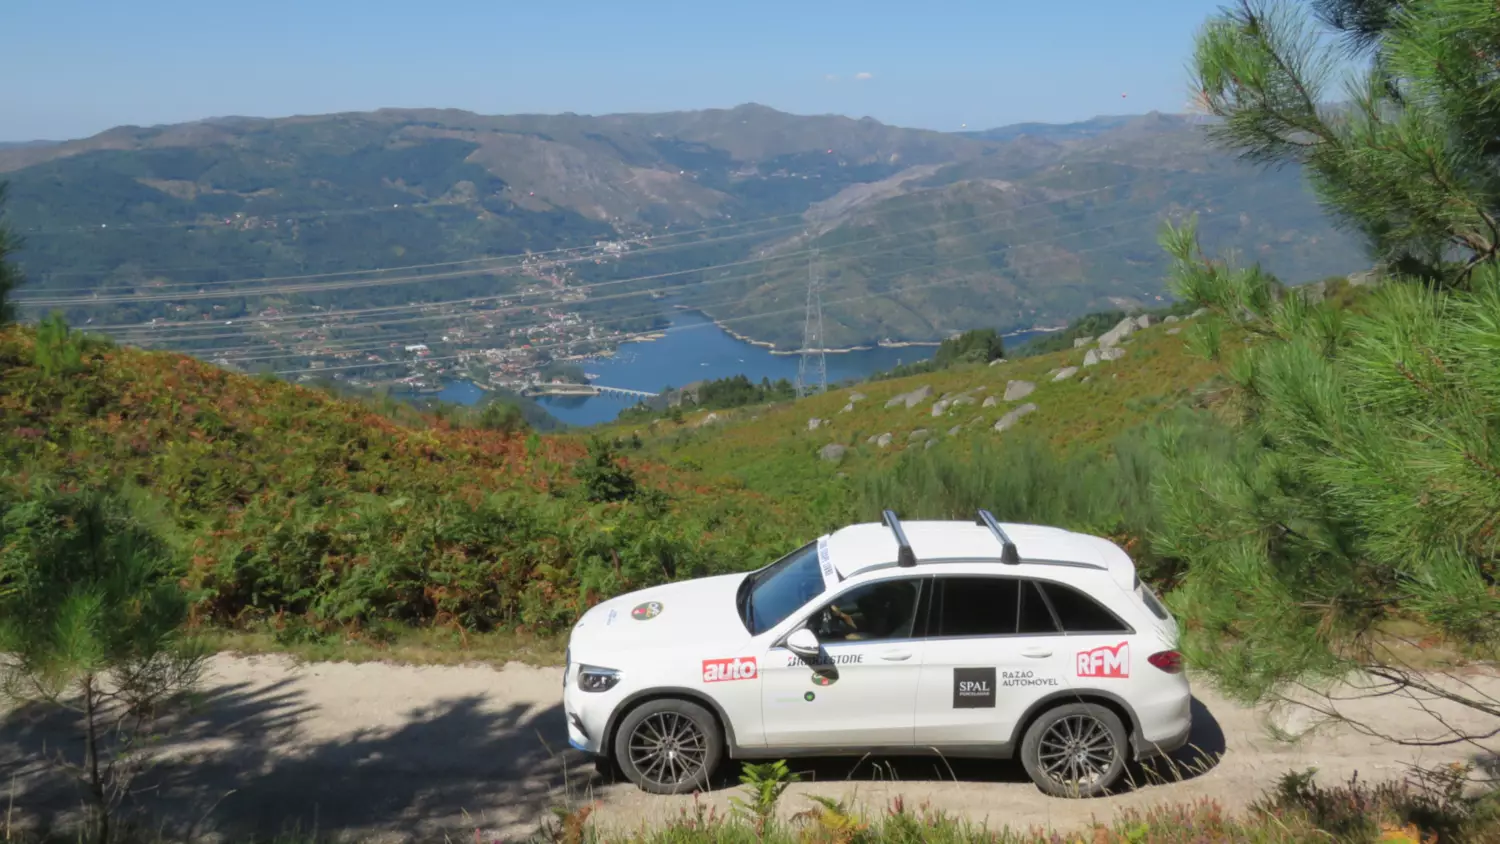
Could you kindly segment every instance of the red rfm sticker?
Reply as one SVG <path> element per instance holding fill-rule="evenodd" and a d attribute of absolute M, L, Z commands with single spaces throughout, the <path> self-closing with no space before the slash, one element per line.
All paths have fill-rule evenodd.
<path fill-rule="evenodd" d="M 1081 677 L 1106 677 L 1129 678 L 1129 657 L 1128 642 L 1122 642 L 1114 646 L 1102 646 L 1088 651 L 1080 652 L 1076 655 L 1077 675 Z"/>

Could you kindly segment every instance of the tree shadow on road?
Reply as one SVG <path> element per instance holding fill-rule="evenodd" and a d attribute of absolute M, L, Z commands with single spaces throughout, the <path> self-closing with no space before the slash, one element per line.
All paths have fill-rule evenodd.
<path fill-rule="evenodd" d="M 399 727 L 357 731 L 331 740 L 309 741 L 299 734 L 299 720 L 311 710 L 299 694 L 284 683 L 260 688 L 232 686 L 215 689 L 172 718 L 170 738 L 162 745 L 158 763 L 136 780 L 131 814 L 157 834 L 176 839 L 213 832 L 230 840 L 272 837 L 290 830 L 323 834 L 346 831 L 373 831 L 425 837 L 442 829 L 533 825 L 552 804 L 568 778 L 581 785 L 592 767 L 571 771 L 578 761 L 565 753 L 566 735 L 560 704 L 536 713 L 523 704 L 496 710 L 480 695 L 449 699 L 410 713 Z M 59 749 L 74 763 L 82 757 L 72 715 L 29 707 L 0 717 L 0 775 L 11 788 L 16 813 L 36 831 L 66 830 L 76 821 L 81 792 L 69 773 L 43 761 L 43 753 Z"/>

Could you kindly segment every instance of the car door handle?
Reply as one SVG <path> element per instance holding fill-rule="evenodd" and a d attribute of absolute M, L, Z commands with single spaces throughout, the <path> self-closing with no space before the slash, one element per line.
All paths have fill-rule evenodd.
<path fill-rule="evenodd" d="M 1045 649 L 1030 649 L 1022 651 L 1023 656 L 1036 659 L 1050 657 L 1053 651 Z"/>
<path fill-rule="evenodd" d="M 907 650 L 889 650 L 880 654 L 881 659 L 892 661 L 902 661 L 910 658 L 911 652 Z"/>

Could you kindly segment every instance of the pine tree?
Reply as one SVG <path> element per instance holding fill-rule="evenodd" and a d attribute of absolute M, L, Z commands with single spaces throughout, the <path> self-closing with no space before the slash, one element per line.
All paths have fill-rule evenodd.
<path fill-rule="evenodd" d="M 1209 129 L 1218 140 L 1253 161 L 1270 164 L 1301 163 L 1320 199 L 1342 224 L 1365 235 L 1380 266 L 1446 285 L 1465 285 L 1478 264 L 1500 257 L 1500 80 L 1494 70 L 1500 59 L 1500 9 L 1490 0 L 1426 0 L 1419 4 L 1386 0 L 1318 0 L 1311 13 L 1277 0 L 1240 0 L 1236 6 L 1209 21 L 1198 37 L 1192 67 L 1201 108 L 1222 119 Z M 1350 57 L 1367 59 L 1347 74 Z"/>
<path fill-rule="evenodd" d="M 193 687 L 199 675 L 204 652 L 181 637 L 189 602 L 179 583 L 182 573 L 148 503 L 133 493 L 91 488 L 71 492 L 38 480 L 18 496 L 14 488 L 0 489 L 0 654 L 0 691 L 13 700 L 46 702 L 76 711 L 82 731 L 83 760 L 68 765 L 78 770 L 88 798 L 92 841 L 109 841 L 111 812 L 128 794 L 156 708 L 173 695 Z"/>
<path fill-rule="evenodd" d="M 19 239 L 12 234 L 5 222 L 4 212 L 7 190 L 7 184 L 0 181 L 0 327 L 14 320 L 15 316 L 14 303 L 10 301 L 11 294 L 23 281 L 21 274 L 13 263 L 13 255 L 20 247 Z"/>

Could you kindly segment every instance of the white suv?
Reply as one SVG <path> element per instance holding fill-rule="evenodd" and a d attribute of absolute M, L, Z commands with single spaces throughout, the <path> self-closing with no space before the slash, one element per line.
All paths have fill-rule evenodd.
<path fill-rule="evenodd" d="M 647 589 L 602 603 L 584 614 L 572 631 L 564 677 L 564 702 L 571 745 L 618 769 L 645 791 L 671 794 L 702 788 L 722 760 L 803 756 L 939 754 L 1009 758 L 1017 755 L 1041 791 L 1065 797 L 1102 795 L 1121 777 L 1130 754 L 1139 759 L 1178 749 L 1188 741 L 1191 693 L 1175 647 L 1177 624 L 1137 576 L 1130 557 L 1108 540 L 1049 527 L 1000 523 L 982 509 L 975 521 L 900 521 L 888 510 L 881 523 L 847 526 L 755 572 L 705 578 Z"/>

